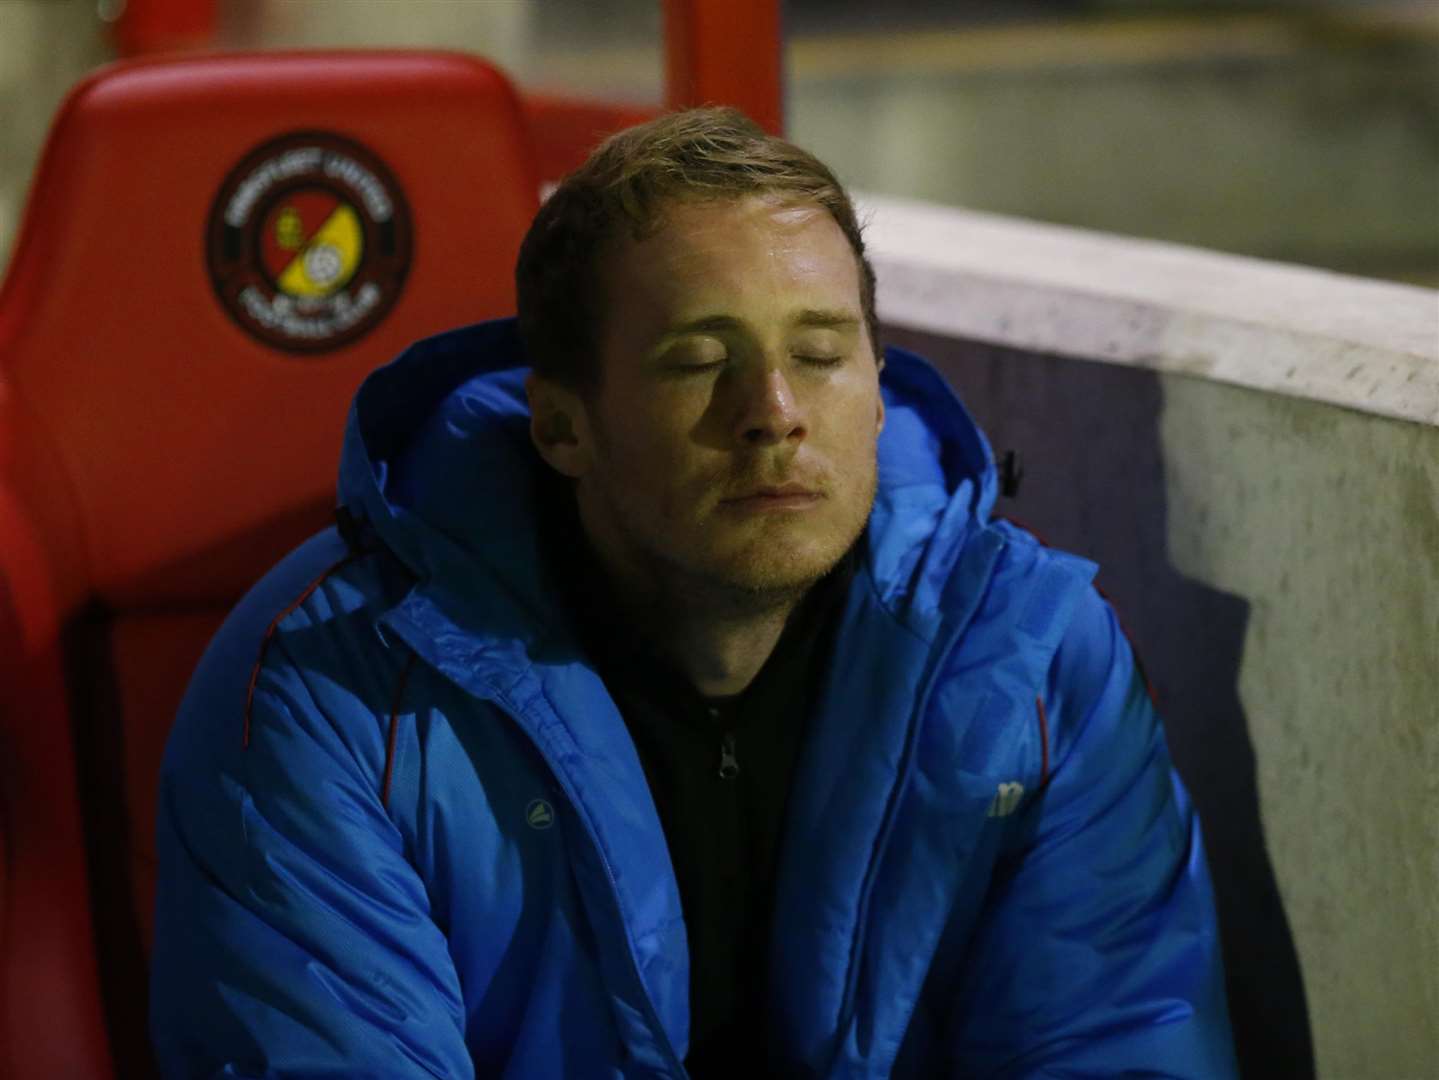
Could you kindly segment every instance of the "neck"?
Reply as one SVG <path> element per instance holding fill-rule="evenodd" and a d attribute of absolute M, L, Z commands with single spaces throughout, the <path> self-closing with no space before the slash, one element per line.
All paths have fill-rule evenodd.
<path fill-rule="evenodd" d="M 630 613 L 641 633 L 684 674 L 700 694 L 710 697 L 724 697 L 739 694 L 748 687 L 773 652 L 797 603 L 799 598 L 769 610 L 721 615 L 698 612 L 689 604 L 656 606 Z"/>
<path fill-rule="evenodd" d="M 785 628 L 807 593 L 807 588 L 756 593 L 690 575 L 677 568 L 625 558 L 591 537 L 591 549 L 610 587 L 608 591 L 621 616 L 660 655 L 665 657 L 702 695 L 716 697 L 737 695 L 748 687 L 773 652 Z"/>

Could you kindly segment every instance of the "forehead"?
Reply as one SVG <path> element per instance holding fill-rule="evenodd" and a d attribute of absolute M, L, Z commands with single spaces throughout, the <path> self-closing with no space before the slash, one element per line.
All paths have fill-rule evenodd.
<path fill-rule="evenodd" d="M 722 201 L 680 201 L 663 208 L 657 229 L 643 238 L 621 237 L 600 264 L 610 309 L 622 308 L 630 318 L 679 316 L 711 308 L 724 309 L 709 313 L 751 314 L 760 319 L 782 307 L 846 306 L 858 312 L 860 302 L 858 263 L 848 241 L 832 215 L 819 205 L 756 195 Z"/>

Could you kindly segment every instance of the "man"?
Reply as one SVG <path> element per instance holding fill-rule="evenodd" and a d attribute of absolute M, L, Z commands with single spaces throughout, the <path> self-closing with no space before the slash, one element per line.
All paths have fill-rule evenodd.
<path fill-rule="evenodd" d="M 1233 1071 L 1214 920 L 1198 830 L 1122 633 L 1089 584 L 1093 568 L 989 517 L 996 482 L 987 444 L 939 377 L 914 355 L 877 349 L 873 278 L 850 201 L 824 165 L 725 109 L 670 115 L 612 138 L 542 207 L 518 258 L 519 317 L 423 341 L 366 381 L 355 400 L 341 466 L 341 526 L 308 542 L 261 582 L 223 627 L 198 670 L 169 745 L 163 779 L 152 1033 L 169 1076 L 827 1076 L 1225 1076 Z"/>

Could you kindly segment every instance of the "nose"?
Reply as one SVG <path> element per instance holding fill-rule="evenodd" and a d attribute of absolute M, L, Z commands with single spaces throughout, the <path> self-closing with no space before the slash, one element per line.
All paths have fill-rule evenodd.
<path fill-rule="evenodd" d="M 789 382 L 782 371 L 774 367 L 767 367 L 761 372 L 756 372 L 740 389 L 741 397 L 735 431 L 738 440 L 743 444 L 756 447 L 777 445 L 803 439 L 807 431 L 801 407 Z"/>

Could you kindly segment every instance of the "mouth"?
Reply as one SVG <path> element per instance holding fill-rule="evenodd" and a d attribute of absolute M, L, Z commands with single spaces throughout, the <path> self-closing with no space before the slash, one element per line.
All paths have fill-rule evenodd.
<path fill-rule="evenodd" d="M 722 501 L 721 506 L 741 512 L 796 511 L 808 509 L 818 505 L 824 497 L 820 491 L 799 484 L 787 484 L 760 487 Z"/>

